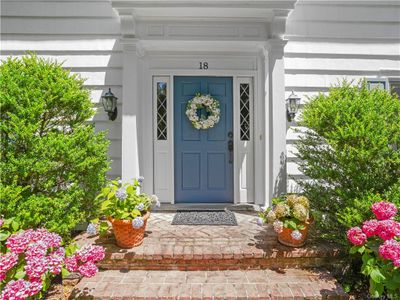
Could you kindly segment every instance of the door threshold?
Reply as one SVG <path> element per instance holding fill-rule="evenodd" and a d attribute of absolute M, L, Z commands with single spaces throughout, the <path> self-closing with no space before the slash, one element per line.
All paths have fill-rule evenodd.
<path fill-rule="evenodd" d="M 251 204 L 243 204 L 221 203 L 180 203 L 178 204 L 162 203 L 160 207 L 153 208 L 153 212 L 175 212 L 178 210 L 197 210 L 195 209 L 202 210 L 224 210 L 226 209 L 232 211 L 260 211 L 259 205 Z"/>

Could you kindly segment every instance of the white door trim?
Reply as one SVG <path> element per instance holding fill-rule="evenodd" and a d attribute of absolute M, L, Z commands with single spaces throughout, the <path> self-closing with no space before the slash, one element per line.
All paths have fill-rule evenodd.
<path fill-rule="evenodd" d="M 239 178 L 240 168 L 239 143 L 240 145 L 239 126 L 239 84 L 245 79 L 252 84 L 252 97 L 251 101 L 254 108 L 255 94 L 258 72 L 251 70 L 239 70 L 235 69 L 217 70 L 207 69 L 209 70 L 202 70 L 194 69 L 190 70 L 184 69 L 148 69 L 143 73 L 147 74 L 144 78 L 153 83 L 154 78 L 168 78 L 169 82 L 168 98 L 167 102 L 168 112 L 168 128 L 169 166 L 172 175 L 168 180 L 172 190 L 168 194 L 170 199 L 160 199 L 168 202 L 174 205 L 174 136 L 173 123 L 174 119 L 173 110 L 173 89 L 174 91 L 173 80 L 174 76 L 206 76 L 229 77 L 233 77 L 233 101 L 234 143 L 235 147 L 234 154 L 234 204 L 253 202 L 254 204 L 254 180 L 251 180 L 251 186 L 252 196 L 245 202 L 241 199 L 240 193 L 241 187 Z M 143 155 L 153 154 L 152 162 L 153 166 L 150 168 L 146 167 L 146 177 L 155 178 L 155 144 L 153 142 L 151 151 L 143 151 Z M 144 101 L 144 103 L 151 103 L 153 106 L 152 110 L 154 119 L 154 86 L 152 83 L 150 91 L 144 91 L 144 99 L 153 99 L 153 101 Z M 251 114 L 252 124 L 251 130 L 253 138 L 250 143 L 254 144 L 255 130 L 255 122 L 256 114 Z M 154 142 L 154 135 L 155 129 L 152 128 L 150 136 Z M 156 183 L 153 183 L 153 192 L 156 192 Z M 252 150 L 251 161 L 254 157 L 254 145 Z M 255 178 L 254 169 L 252 166 L 252 177 Z M 193 59 L 198 59 L 198 56 L 193 56 Z M 150 55 L 147 59 L 151 59 Z M 150 161 L 148 158 L 146 161 Z"/>

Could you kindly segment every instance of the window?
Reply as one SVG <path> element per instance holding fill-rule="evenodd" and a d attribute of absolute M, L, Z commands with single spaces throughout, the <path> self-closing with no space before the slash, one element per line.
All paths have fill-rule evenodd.
<path fill-rule="evenodd" d="M 391 93 L 393 93 L 397 94 L 397 95 L 400 100 L 400 78 L 395 80 L 390 80 L 389 83 Z"/>
<path fill-rule="evenodd" d="M 246 83 L 241 83 L 240 86 L 240 139 L 243 141 L 249 141 L 250 139 L 250 84 Z"/>
<path fill-rule="evenodd" d="M 157 123 L 156 125 L 157 131 L 156 129 L 157 140 L 167 140 L 167 83 L 165 82 L 157 82 L 156 85 L 156 119 Z"/>
<path fill-rule="evenodd" d="M 383 89 L 387 89 L 388 88 L 387 84 L 387 80 L 385 79 L 367 79 L 367 81 L 368 89 L 371 90 L 375 88 Z"/>

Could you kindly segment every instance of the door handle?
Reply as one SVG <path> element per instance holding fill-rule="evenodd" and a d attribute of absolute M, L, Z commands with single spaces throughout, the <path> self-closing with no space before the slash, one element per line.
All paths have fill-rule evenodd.
<path fill-rule="evenodd" d="M 234 147 L 233 140 L 229 140 L 228 143 L 229 159 L 229 163 L 233 163 L 233 149 Z"/>

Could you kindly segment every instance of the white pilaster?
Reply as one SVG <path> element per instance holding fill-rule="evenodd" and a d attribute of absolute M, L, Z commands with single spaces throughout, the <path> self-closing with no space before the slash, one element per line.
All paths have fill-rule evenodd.
<path fill-rule="evenodd" d="M 138 73 L 138 57 L 136 49 L 137 41 L 131 40 L 129 43 L 123 44 L 123 87 L 122 91 L 123 95 L 122 118 L 122 178 L 124 182 L 140 175 L 139 162 L 138 133 L 139 94 Z"/>
<path fill-rule="evenodd" d="M 266 200 L 268 199 L 267 205 L 271 205 L 271 198 L 280 194 L 286 192 L 286 116 L 285 93 L 284 70 L 284 64 L 283 57 L 286 41 L 281 39 L 269 39 L 265 45 L 264 49 L 265 67 L 265 136 L 265 188 Z"/>

